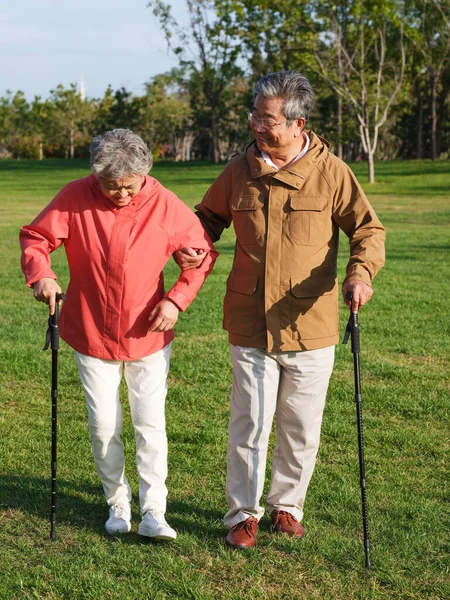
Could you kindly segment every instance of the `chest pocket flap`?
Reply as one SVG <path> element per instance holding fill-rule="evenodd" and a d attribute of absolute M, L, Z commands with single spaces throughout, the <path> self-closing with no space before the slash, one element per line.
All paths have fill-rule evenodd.
<path fill-rule="evenodd" d="M 290 206 L 292 210 L 297 211 L 323 211 L 327 207 L 329 200 L 327 197 L 317 197 L 294 195 L 290 195 Z"/>
<path fill-rule="evenodd" d="M 264 197 L 261 195 L 252 194 L 254 195 L 245 194 L 241 194 L 238 198 L 233 198 L 232 203 L 232 209 L 238 211 L 251 211 L 261 209 L 264 204 Z"/>

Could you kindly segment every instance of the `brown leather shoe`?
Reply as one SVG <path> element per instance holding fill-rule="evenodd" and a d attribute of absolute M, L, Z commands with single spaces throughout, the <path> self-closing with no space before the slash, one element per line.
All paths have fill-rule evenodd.
<path fill-rule="evenodd" d="M 272 526 L 272 531 L 275 533 L 280 533 L 295 537 L 303 537 L 305 533 L 303 526 L 298 521 L 292 514 L 286 511 L 279 510 L 275 510 L 271 512 Z"/>
<path fill-rule="evenodd" d="M 258 527 L 258 520 L 254 517 L 250 517 L 245 520 L 240 522 L 231 528 L 226 538 L 227 544 L 236 549 L 249 549 L 255 546 L 256 542 L 256 535 Z"/>

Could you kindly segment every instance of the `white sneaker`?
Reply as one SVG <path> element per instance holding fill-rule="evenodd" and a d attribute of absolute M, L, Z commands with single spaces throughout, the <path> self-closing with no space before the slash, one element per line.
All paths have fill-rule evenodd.
<path fill-rule="evenodd" d="M 138 534 L 144 536 L 155 539 L 164 540 L 174 540 L 177 538 L 177 534 L 175 530 L 169 526 L 164 517 L 164 513 L 160 513 L 151 511 L 147 511 L 144 515 L 138 530 Z"/>
<path fill-rule="evenodd" d="M 131 529 L 131 513 L 130 504 L 127 500 L 122 502 L 118 502 L 110 507 L 109 513 L 109 517 L 105 524 L 105 527 L 108 534 L 119 534 L 128 533 Z"/>

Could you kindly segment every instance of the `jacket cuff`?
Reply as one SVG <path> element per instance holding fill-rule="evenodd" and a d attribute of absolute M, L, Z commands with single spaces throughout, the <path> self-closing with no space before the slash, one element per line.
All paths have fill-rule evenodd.
<path fill-rule="evenodd" d="M 58 278 L 52 270 L 48 270 L 48 271 L 41 272 L 36 275 L 26 277 L 26 285 L 31 288 L 33 288 L 34 284 L 39 280 L 43 278 L 50 278 L 55 280 L 55 282 Z"/>
<path fill-rule="evenodd" d="M 190 299 L 182 293 L 178 291 L 171 290 L 163 297 L 173 302 L 181 312 L 184 312 L 191 302 L 192 300 Z"/>
<path fill-rule="evenodd" d="M 346 277 L 342 283 L 342 285 L 348 281 L 361 281 L 370 287 L 372 287 L 372 279 L 371 279 L 369 274 L 367 272 L 364 276 L 364 274 L 357 272 L 359 273 L 351 273 Z"/>
<path fill-rule="evenodd" d="M 361 281 L 370 287 L 372 287 L 372 280 L 368 272 L 364 269 L 355 269 L 348 272 L 343 282 L 344 285 L 348 281 L 354 280 Z"/>

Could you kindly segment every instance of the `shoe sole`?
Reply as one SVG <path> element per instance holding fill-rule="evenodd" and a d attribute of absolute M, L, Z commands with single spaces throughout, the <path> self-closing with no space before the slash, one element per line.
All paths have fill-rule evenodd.
<path fill-rule="evenodd" d="M 138 535 L 145 537 L 148 537 L 149 539 L 160 540 L 171 541 L 175 541 L 177 538 L 176 534 L 175 536 L 168 534 L 163 534 L 155 535 L 148 532 L 143 529 L 140 528 L 138 531 Z"/>
<path fill-rule="evenodd" d="M 124 529 L 117 530 L 113 530 L 105 528 L 108 535 L 120 535 L 129 533 L 131 530 L 131 524 L 128 529 L 124 530 Z"/>
<path fill-rule="evenodd" d="M 296 538 L 303 538 L 305 534 L 303 533 L 293 533 L 284 531 L 280 531 L 276 529 L 272 528 L 271 529 L 271 533 L 275 535 L 279 535 Z"/>
<path fill-rule="evenodd" d="M 242 544 L 234 544 L 230 543 L 226 538 L 226 544 L 231 548 L 241 550 L 250 550 L 256 547 L 256 542 L 251 546 L 246 545 Z"/>

